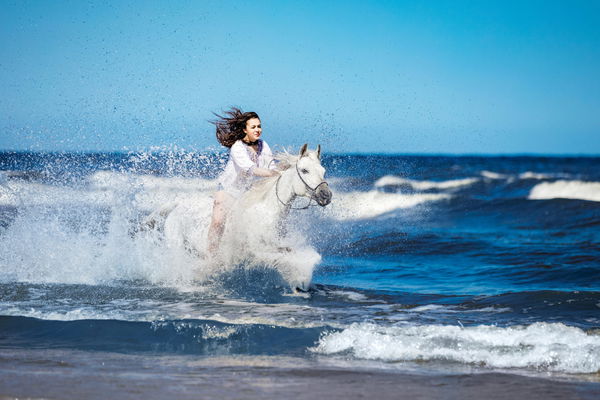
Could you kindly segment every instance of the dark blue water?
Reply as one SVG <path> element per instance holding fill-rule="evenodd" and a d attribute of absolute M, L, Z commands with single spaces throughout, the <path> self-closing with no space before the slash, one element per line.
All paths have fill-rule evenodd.
<path fill-rule="evenodd" d="M 215 176 L 223 165 L 223 156 L 179 152 L 155 154 L 132 153 L 78 154 L 0 153 L 0 349 L 64 349 L 135 354 L 182 354 L 203 357 L 246 355 L 289 356 L 311 359 L 371 360 L 385 368 L 417 361 L 435 365 L 449 364 L 566 373 L 597 373 L 600 366 L 600 157 L 489 157 L 325 155 L 323 161 L 334 196 L 331 206 L 294 211 L 287 223 L 323 258 L 315 267 L 310 292 L 296 295 L 276 267 L 250 264 L 232 266 L 227 272 L 203 275 L 204 261 L 183 249 L 154 246 L 135 235 L 137 224 L 154 210 L 169 201 L 190 199 L 209 216 Z"/>

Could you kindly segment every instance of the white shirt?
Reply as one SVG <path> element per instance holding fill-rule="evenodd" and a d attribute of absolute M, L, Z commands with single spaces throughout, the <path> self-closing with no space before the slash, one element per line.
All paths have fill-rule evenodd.
<path fill-rule="evenodd" d="M 230 149 L 229 158 L 224 171 L 219 178 L 219 182 L 223 190 L 236 197 L 240 195 L 249 188 L 257 177 L 253 173 L 253 169 L 257 167 L 274 169 L 272 152 L 268 144 L 261 139 L 258 147 L 260 152 L 256 153 L 247 145 L 240 140 L 237 140 Z"/>

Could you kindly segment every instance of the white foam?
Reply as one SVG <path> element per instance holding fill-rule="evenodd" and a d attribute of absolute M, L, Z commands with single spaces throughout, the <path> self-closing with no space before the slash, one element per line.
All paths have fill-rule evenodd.
<path fill-rule="evenodd" d="M 522 179 L 544 180 L 547 179 L 557 179 L 561 178 L 564 179 L 569 178 L 573 175 L 571 175 L 567 173 L 543 173 L 528 171 L 523 173 L 519 174 L 519 178 Z"/>
<path fill-rule="evenodd" d="M 132 175 L 109 171 L 99 171 L 90 176 L 88 180 L 91 186 L 100 190 L 113 190 L 117 188 L 136 186 L 142 187 L 146 190 L 159 191 L 175 191 L 179 192 L 208 191 L 213 191 L 216 187 L 216 181 L 199 178 L 169 177 L 164 177 L 149 175 Z"/>
<path fill-rule="evenodd" d="M 564 173 L 541 173 L 537 172 L 529 171 L 524 172 L 517 175 L 511 175 L 499 173 L 491 171 L 484 170 L 479 173 L 485 178 L 491 180 L 508 180 L 510 183 L 516 179 L 529 180 L 541 180 L 563 178 L 567 178 L 571 175 Z"/>
<path fill-rule="evenodd" d="M 233 326 L 220 327 L 213 325 L 207 325 L 202 329 L 201 338 L 205 340 L 218 339 L 227 339 L 234 335 L 239 331 L 239 327 Z M 173 327 L 178 333 L 197 328 L 194 323 L 189 321 L 179 321 L 175 322 L 171 321 L 153 321 L 152 325 L 152 329 L 156 331 L 161 329 Z"/>
<path fill-rule="evenodd" d="M 173 249 L 158 247 L 142 238 L 137 238 L 129 236 L 130 222 L 126 215 L 119 215 L 115 212 L 108 224 L 106 235 L 94 233 L 95 225 L 93 219 L 98 217 L 83 214 L 81 218 L 91 218 L 90 226 L 85 229 L 71 227 L 57 216 L 34 210 L 28 213 L 19 214 L 4 233 L 0 242 L 0 281 L 11 282 L 96 284 L 122 279 L 129 280 L 142 279 L 156 283 L 175 283 L 192 280 L 195 276 L 193 272 L 201 264 L 184 252 Z"/>
<path fill-rule="evenodd" d="M 61 321 L 73 321 L 94 319 L 99 320 L 141 321 L 150 322 L 157 320 L 161 317 L 160 312 L 151 311 L 147 309 L 143 311 L 135 312 L 115 309 L 111 310 L 99 310 L 92 307 L 81 307 L 60 311 L 43 310 L 32 307 L 28 308 L 10 307 L 0 303 L 0 310 L 3 316 L 17 316 L 28 317 L 46 320 Z"/>
<path fill-rule="evenodd" d="M 400 209 L 410 208 L 425 203 L 450 199 L 452 195 L 446 194 L 411 194 L 389 193 L 373 190 L 366 192 L 351 192 L 345 193 L 339 192 L 334 194 L 334 198 L 330 206 L 325 209 L 324 213 L 335 219 L 342 220 L 354 220 L 372 218 Z"/>
<path fill-rule="evenodd" d="M 166 321 L 195 319 L 214 321 L 234 325 L 254 325 L 258 324 L 291 328 L 311 328 L 324 326 L 323 315 L 329 311 L 322 308 L 284 303 L 258 303 L 232 300 L 225 297 L 211 295 L 210 300 L 203 299 L 193 303 L 182 301 L 174 303 L 166 303 L 148 300 L 142 301 L 137 299 L 114 301 L 97 305 L 82 306 L 76 302 L 66 302 L 59 305 L 36 302 L 29 302 L 18 304 L 14 302 L 0 302 L 0 315 L 31 317 L 44 320 L 67 321 L 73 321 L 94 319 L 103 320 L 112 320 L 160 323 Z M 338 327 L 337 323 L 327 325 Z"/>
<path fill-rule="evenodd" d="M 528 198 L 534 200 L 559 198 L 570 199 L 576 199 L 594 201 L 600 202 L 600 182 L 588 182 L 576 180 L 559 180 L 554 182 L 546 182 L 540 183 L 533 187 L 530 192 Z"/>
<path fill-rule="evenodd" d="M 512 312 L 513 310 L 509 307 L 503 307 L 489 306 L 483 308 L 470 310 L 471 312 L 494 313 L 501 313 Z"/>
<path fill-rule="evenodd" d="M 433 304 L 430 304 L 421 306 L 406 310 L 409 312 L 430 312 L 434 313 L 438 312 L 449 313 L 454 313 L 457 311 L 456 310 L 447 306 L 437 305 Z"/>
<path fill-rule="evenodd" d="M 11 182 L 4 182 L 0 184 L 0 206 L 17 206 L 20 202 L 19 196 L 15 191 Z"/>
<path fill-rule="evenodd" d="M 257 303 L 249 301 L 239 301 L 228 299 L 221 299 L 222 308 L 219 313 L 208 313 L 200 315 L 198 310 L 193 316 L 194 318 L 207 319 L 229 324 L 240 325 L 266 325 L 279 326 L 291 328 L 306 328 L 321 327 L 325 325 L 323 317 L 330 310 L 319 307 L 309 306 L 302 304 L 280 303 L 275 304 L 265 303 Z"/>
<path fill-rule="evenodd" d="M 468 178 L 440 181 L 423 181 L 407 179 L 391 175 L 387 175 L 378 179 L 373 185 L 377 188 L 388 186 L 392 186 L 409 185 L 415 189 L 418 190 L 443 189 L 441 190 L 460 188 L 465 186 L 469 186 L 475 183 L 480 179 L 476 178 Z"/>
<path fill-rule="evenodd" d="M 132 175 L 106 171 L 101 171 L 94 174 L 88 179 L 90 186 L 87 190 L 100 193 L 110 193 L 113 197 L 127 195 L 136 206 L 142 209 L 153 210 L 165 204 L 177 202 L 203 203 L 203 199 L 208 199 L 217 188 L 217 180 L 208 180 L 200 178 L 166 177 L 160 177 L 149 175 Z"/>
<path fill-rule="evenodd" d="M 159 177 L 147 175 L 135 175 L 106 171 L 99 171 L 89 177 L 87 187 L 78 187 L 60 186 L 34 182 L 12 180 L 0 185 L 0 205 L 9 206 L 50 206 L 70 204 L 105 207 L 113 205 L 116 201 L 129 200 L 137 207 L 148 209 L 153 209 L 164 203 L 189 199 L 193 197 L 207 197 L 217 189 L 217 181 L 198 178 L 166 177 Z"/>
<path fill-rule="evenodd" d="M 505 179 L 509 179 L 512 177 L 509 175 L 498 173 L 492 171 L 482 170 L 480 174 L 485 178 L 495 180 Z"/>
<path fill-rule="evenodd" d="M 312 351 L 323 354 L 349 353 L 357 358 L 390 362 L 409 361 L 450 361 L 469 364 L 475 364 L 495 368 L 525 368 L 572 373 L 597 373 L 600 369 L 600 336 L 589 334 L 578 328 L 566 326 L 559 323 L 537 323 L 526 326 L 517 326 L 504 328 L 492 326 L 467 327 L 436 325 L 383 327 L 368 323 L 354 324 L 340 332 L 331 333 L 322 337 L 316 347 Z"/>
<path fill-rule="evenodd" d="M 542 173 L 538 173 L 529 171 L 519 174 L 519 178 L 522 179 L 534 179 L 536 180 L 551 179 L 557 176 L 553 174 Z"/>
<path fill-rule="evenodd" d="M 88 187 L 70 187 L 18 181 L 9 181 L 11 197 L 1 197 L 0 201 L 19 206 L 19 212 L 0 238 L 0 280 L 42 283 L 73 283 L 94 284 L 119 279 L 144 279 L 151 282 L 172 284 L 190 281 L 197 277 L 196 271 L 202 267 L 202 262 L 192 257 L 182 249 L 160 247 L 142 235 L 131 235 L 131 230 L 136 228 L 136 219 L 141 212 L 169 200 L 184 198 L 210 213 L 211 200 L 209 191 L 193 190 L 196 185 L 206 187 L 206 181 L 200 180 L 183 181 L 176 177 L 172 183 L 168 179 L 102 172 L 92 176 Z"/>
<path fill-rule="evenodd" d="M 171 178 L 100 171 L 90 176 L 84 185 L 62 186 L 22 181 L 10 181 L 0 187 L 0 205 L 17 205 L 19 212 L 0 236 L 0 281 L 14 281 L 40 283 L 96 284 L 118 280 L 143 279 L 151 282 L 180 286 L 195 280 L 203 280 L 225 271 L 220 266 L 210 262 L 206 256 L 206 235 L 210 221 L 215 181 L 196 178 Z M 290 227 L 288 237 L 294 241 L 280 246 L 294 248 L 291 252 L 271 251 L 261 243 L 244 242 L 245 248 L 265 250 L 251 258 L 237 248 L 228 253 L 239 255 L 239 259 L 229 260 L 228 267 L 235 268 L 241 261 L 276 268 L 291 286 L 308 287 L 314 267 L 321 259 L 319 254 L 300 237 L 294 236 Z M 169 210 L 156 226 L 160 229 L 140 231 L 145 225 L 138 222 L 140 216 L 165 209 Z M 256 213 L 257 222 L 248 226 L 251 232 L 242 236 L 261 239 L 258 235 L 276 231 L 264 226 L 261 213 Z M 232 222 L 228 225 L 241 229 L 241 224 Z"/>
<path fill-rule="evenodd" d="M 362 302 L 366 301 L 368 300 L 367 296 L 357 292 L 344 290 L 335 290 L 337 291 L 332 291 L 331 293 L 340 297 L 343 297 L 351 301 Z"/>
<path fill-rule="evenodd" d="M 7 206 L 44 206 L 64 204 L 72 204 L 105 206 L 111 202 L 111 194 L 106 192 L 102 193 L 95 192 L 69 187 L 61 187 L 34 182 L 18 181 L 10 181 L 0 189 L 0 205 Z"/>

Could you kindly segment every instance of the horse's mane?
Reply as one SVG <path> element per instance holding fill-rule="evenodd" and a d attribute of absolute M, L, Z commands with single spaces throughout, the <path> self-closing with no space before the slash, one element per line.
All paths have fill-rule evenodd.
<path fill-rule="evenodd" d="M 298 161 L 299 157 L 300 156 L 291 154 L 287 151 L 282 151 L 284 152 L 278 152 L 274 154 L 273 159 L 277 162 L 290 164 L 288 165 L 295 165 Z"/>

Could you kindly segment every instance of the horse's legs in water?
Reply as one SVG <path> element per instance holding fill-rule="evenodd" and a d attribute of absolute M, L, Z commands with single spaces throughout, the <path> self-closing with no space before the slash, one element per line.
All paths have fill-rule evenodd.
<path fill-rule="evenodd" d="M 228 213 L 234 200 L 232 196 L 224 191 L 219 191 L 215 193 L 211 223 L 208 233 L 208 250 L 211 254 L 215 254 L 218 250 L 221 237 L 222 237 Z"/>

